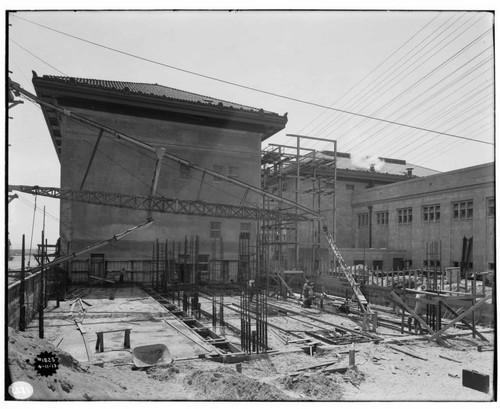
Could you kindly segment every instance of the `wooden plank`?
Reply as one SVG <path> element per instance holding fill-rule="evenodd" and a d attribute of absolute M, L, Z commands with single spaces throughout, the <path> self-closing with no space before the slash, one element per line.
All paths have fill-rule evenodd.
<path fill-rule="evenodd" d="M 277 272 L 277 277 L 279 278 L 286 288 L 291 296 L 300 304 L 300 302 L 295 295 L 282 276 L 278 273 Z"/>
<path fill-rule="evenodd" d="M 297 376 L 304 372 L 304 371 L 317 369 L 332 365 L 338 363 L 338 360 L 334 361 L 330 361 L 322 364 L 319 364 L 307 367 L 300 368 L 295 371 L 296 372 L 289 373 L 286 375 L 291 376 Z M 328 369 L 325 369 L 320 372 L 323 372 L 328 371 Z"/>
<path fill-rule="evenodd" d="M 440 358 L 448 360 L 454 362 L 458 363 L 462 363 L 462 362 L 448 357 L 441 355 L 439 355 Z"/>
<path fill-rule="evenodd" d="M 399 352 L 415 358 L 422 360 L 427 361 L 427 359 L 420 356 L 416 355 L 412 353 L 398 348 L 391 345 L 389 345 L 389 349 L 390 348 Z"/>
<path fill-rule="evenodd" d="M 109 283 L 114 284 L 115 282 L 111 280 L 102 278 L 101 277 L 93 276 L 92 275 L 90 276 L 89 277 L 98 281 L 108 282 Z"/>
<path fill-rule="evenodd" d="M 477 333 L 476 329 L 463 319 L 460 321 L 467 327 L 472 330 L 474 334 L 484 341 L 488 342 L 488 339 L 478 332 Z M 457 313 L 449 306 L 443 300 L 442 303 L 445 307 L 454 317 L 458 317 L 460 315 Z"/>
<path fill-rule="evenodd" d="M 86 332 L 83 328 L 81 324 L 75 320 L 75 324 L 77 325 L 78 329 L 82 334 L 82 335 L 86 333 Z"/>
<path fill-rule="evenodd" d="M 490 294 L 479 301 L 473 306 L 450 322 L 450 323 L 446 325 L 440 330 L 429 337 L 429 340 L 432 340 L 440 336 L 441 334 L 454 325 L 459 321 L 463 320 L 462 319 L 470 314 L 485 303 L 492 298 L 492 295 Z"/>
<path fill-rule="evenodd" d="M 403 308 L 414 318 L 418 321 L 419 321 L 422 327 L 423 328 L 427 330 L 430 334 L 434 334 L 435 332 L 427 325 L 423 319 L 410 308 L 394 291 L 391 291 L 391 294 L 394 299 L 399 303 L 400 303 Z"/>

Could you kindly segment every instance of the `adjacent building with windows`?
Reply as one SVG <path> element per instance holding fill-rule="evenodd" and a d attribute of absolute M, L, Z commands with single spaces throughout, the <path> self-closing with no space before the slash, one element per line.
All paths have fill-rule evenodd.
<path fill-rule="evenodd" d="M 368 261 L 369 265 L 381 265 L 385 269 L 409 266 L 417 268 L 442 267 L 460 267 L 466 252 L 470 251 L 468 268 L 479 272 L 495 268 L 495 208 L 494 163 L 471 167 L 358 191 L 353 194 L 351 207 L 354 232 L 354 247 L 362 247 L 368 242 L 373 259 Z M 382 251 L 377 257 L 377 249 L 397 250 L 404 254 L 404 260 L 400 257 L 382 262 Z"/>
<path fill-rule="evenodd" d="M 354 213 L 352 209 L 353 197 L 378 187 L 389 186 L 436 174 L 437 171 L 409 163 L 402 159 L 386 158 L 373 158 L 377 166 L 360 166 L 357 159 L 352 157 L 349 153 L 326 151 L 316 151 L 301 157 L 298 170 L 293 155 L 281 155 L 275 151 L 263 153 L 263 187 L 269 191 L 299 203 L 321 214 L 330 232 L 335 232 L 335 240 L 348 264 L 361 264 L 367 261 L 372 265 L 372 259 L 377 265 L 378 257 L 370 248 L 369 223 L 377 223 L 381 232 L 389 229 L 390 217 L 387 209 L 365 207 Z M 279 237 L 269 249 L 271 258 L 275 260 L 283 259 L 282 267 L 286 270 L 294 268 L 311 272 L 326 272 L 334 267 L 332 253 L 328 248 L 320 225 L 316 222 L 302 222 L 297 225 L 286 225 L 282 232 L 273 232 Z M 404 259 L 404 253 L 399 250 L 384 250 L 382 261 L 386 265 L 395 258 Z M 411 210 L 401 209 L 401 216 L 405 223 L 412 217 Z"/>

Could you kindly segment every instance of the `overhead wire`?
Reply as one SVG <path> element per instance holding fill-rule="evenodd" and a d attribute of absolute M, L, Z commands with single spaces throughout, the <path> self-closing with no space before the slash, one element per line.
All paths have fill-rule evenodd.
<path fill-rule="evenodd" d="M 472 58 L 462 65 L 457 68 L 449 74 L 448 73 L 447 79 L 450 79 L 454 74 L 458 72 L 464 67 L 485 52 L 489 50 L 487 49 L 481 52 Z M 434 90 L 436 85 L 442 84 L 442 80 L 438 79 L 436 83 L 430 84 L 426 90 L 425 90 L 419 95 L 411 99 L 413 103 L 422 95 L 430 91 Z M 480 65 L 485 63 L 493 57 L 488 57 L 487 59 L 475 66 L 470 69 L 468 73 L 472 73 Z M 348 153 L 370 138 L 370 135 L 349 149 Z M 407 113 L 406 112 L 395 118 L 398 120 L 402 119 Z M 404 108 L 402 107 L 398 109 L 397 108 L 396 112 Z M 388 127 L 386 124 L 382 129 L 382 130 Z M 381 131 L 376 131 L 379 132 Z"/>
<path fill-rule="evenodd" d="M 491 31 L 491 28 L 484 33 L 468 44 L 441 63 L 436 67 L 418 80 L 402 91 L 395 97 L 391 98 L 391 103 L 395 101 L 400 97 L 408 93 L 424 80 L 428 78 L 436 72 L 448 64 L 456 58 L 466 50 L 473 44 L 478 41 L 487 33 Z M 378 113 L 385 109 L 388 106 L 389 102 L 378 108 L 376 112 Z M 458 70 L 454 70 L 455 73 Z M 365 123 L 367 121 L 361 121 Z M 492 145 L 494 143 L 488 143 Z M 465 138 L 459 138 L 462 139 L 467 139 Z M 351 132 L 353 129 L 351 127 Z M 356 126 L 359 127 L 359 124 Z"/>
<path fill-rule="evenodd" d="M 392 141 L 388 142 L 392 145 L 391 153 L 397 151 L 402 144 L 406 148 L 416 142 L 415 137 L 409 144 L 406 140 L 406 136 L 411 136 L 416 134 L 412 131 L 408 131 L 400 135 L 399 142 Z M 465 84 L 460 84 L 458 81 L 465 78 L 469 75 L 473 73 L 478 66 L 483 65 L 485 61 L 476 66 L 474 70 L 470 70 L 462 75 L 455 83 L 461 85 L 461 89 L 452 92 L 447 98 L 451 97 L 454 93 L 462 90 L 462 88 L 471 83 L 476 79 L 483 75 L 485 73 L 480 72 L 474 77 Z M 416 110 L 420 106 L 413 107 L 416 113 L 412 118 L 415 118 L 423 114 L 427 111 L 434 108 L 435 104 L 441 101 L 435 101 L 434 104 L 428 106 L 427 110 Z M 426 118 L 426 122 L 427 121 L 435 126 L 441 126 L 438 124 L 436 125 L 434 118 L 441 115 L 442 113 L 448 111 L 446 110 L 439 112 L 433 116 Z M 441 88 L 436 88 L 435 95 L 443 95 L 446 90 L 446 85 Z M 387 133 L 386 136 L 389 136 L 394 130 Z M 491 86 L 487 87 L 491 89 Z"/>
<path fill-rule="evenodd" d="M 463 103 L 468 102 L 466 98 L 472 98 L 476 95 L 482 92 L 487 91 L 491 88 L 490 81 L 486 81 L 485 85 L 481 88 L 471 90 L 456 101 L 464 100 Z M 400 150 L 400 143 L 395 143 L 394 140 L 390 140 L 383 145 L 379 147 L 381 151 L 384 151 L 388 148 L 387 155 L 391 155 Z M 429 123 L 434 124 L 451 110 L 456 107 L 456 104 L 452 104 L 448 109 L 437 112 L 426 119 Z M 408 131 L 401 135 L 400 134 L 400 139 L 404 139 L 403 143 L 406 150 L 419 140 L 415 138 L 408 142 L 406 136 L 410 136 L 415 133 L 412 131 Z M 434 109 L 435 104 L 441 102 L 439 100 L 434 102 L 434 104 L 428 104 L 426 109 L 417 112 L 418 106 L 413 108 L 416 114 L 411 118 L 414 118 L 423 115 L 429 111 Z M 421 104 L 425 104 L 436 95 L 433 95 L 426 100 L 421 102 Z M 393 130 L 384 135 L 385 138 L 395 131 Z M 449 97 L 443 95 L 443 99 Z M 477 76 L 483 75 L 481 73 Z M 436 94 L 440 93 L 438 90 Z"/>
<path fill-rule="evenodd" d="M 424 30 L 433 22 L 438 18 L 440 14 L 438 13 L 428 22 L 407 40 L 403 44 L 377 65 L 360 80 L 340 97 L 333 102 L 330 106 L 333 106 L 338 103 L 346 96 L 351 92 L 366 79 L 373 73 L 378 69 L 385 63 L 391 59 L 394 55 L 404 47 L 412 40 L 420 34 Z M 324 109 L 318 116 L 312 120 L 301 129 L 298 133 L 300 134 L 312 123 L 320 117 L 325 113 L 329 112 L 329 110 Z M 318 126 L 322 124 L 323 122 L 315 126 L 312 130 L 308 132 L 309 135 L 316 130 Z"/>
<path fill-rule="evenodd" d="M 427 163 L 438 156 L 443 154 L 442 153 L 441 149 L 434 149 L 430 154 L 426 156 L 421 159 L 422 163 Z M 452 154 L 452 152 L 464 145 L 467 141 L 454 141 L 453 145 L 449 146 L 446 146 L 447 154 Z M 493 131 L 495 126 L 490 122 L 484 123 L 477 128 L 472 131 L 477 134 L 479 131 L 483 131 L 483 129 Z M 485 122 L 479 120 L 472 124 L 468 128 L 473 126 L 478 122 Z M 495 152 L 491 151 L 491 156 L 492 156 L 491 160 L 494 160 L 494 153 Z M 430 151 L 430 149 L 427 150 Z"/>
<path fill-rule="evenodd" d="M 435 133 L 439 135 L 443 135 L 455 137 L 463 139 L 467 139 L 481 143 L 488 143 L 483 141 L 479 141 L 469 138 L 457 135 L 453 135 L 425 128 L 389 120 L 373 116 L 331 107 L 321 104 L 268 91 L 215 77 L 199 73 L 178 67 L 148 58 L 139 56 L 131 53 L 101 44 L 43 25 L 18 16 L 13 14 L 14 17 L 43 28 L 80 41 L 105 49 L 140 60 L 193 75 L 203 78 L 223 83 L 241 88 L 280 98 L 308 105 L 331 110 L 371 120 L 389 123 L 394 125 L 416 129 L 427 132 Z"/>
<path fill-rule="evenodd" d="M 466 29 L 468 29 L 474 24 L 478 22 L 480 20 L 476 20 L 476 22 L 475 22 Z M 449 34 L 446 38 L 447 38 L 451 35 Z M 408 122 L 408 119 L 406 119 L 406 122 Z M 373 127 L 379 126 L 380 125 L 377 125 Z M 467 22 L 462 25 L 462 26 L 467 23 Z M 471 21 L 469 20 L 471 19 L 467 20 L 467 21 Z M 456 32 L 457 28 L 456 30 L 453 32 Z M 441 49 L 439 51 L 443 49 L 441 47 Z M 432 47 L 434 48 L 437 46 Z M 400 120 L 399 117 L 398 120 Z M 483 36 L 485 35 L 484 33 Z M 443 41 L 442 39 L 441 42 Z M 427 54 L 429 51 L 426 53 Z M 462 33 L 463 35 L 463 32 Z M 366 141 L 366 138 L 365 139 Z"/>
<path fill-rule="evenodd" d="M 425 41 L 429 39 L 429 42 L 433 40 L 431 37 L 439 30 L 445 30 L 447 29 L 446 25 L 458 12 L 446 19 L 446 22 L 436 28 L 429 35 L 408 51 L 395 62 L 391 66 L 389 69 L 384 71 L 371 81 L 371 85 L 367 86 L 349 99 L 343 107 L 351 110 L 358 109 L 362 109 L 367 106 L 367 102 L 374 96 L 376 96 L 376 91 L 380 89 L 387 88 L 389 84 L 385 82 L 388 78 L 392 81 L 396 72 L 403 67 L 422 50 L 424 49 L 426 45 Z M 338 125 L 337 123 L 337 129 L 353 119 L 349 117 L 344 117 Z M 331 125 L 332 120 L 328 126 L 324 126 L 317 134 L 321 136 Z M 420 51 L 416 51 L 419 47 Z"/>
<path fill-rule="evenodd" d="M 439 88 L 431 95 L 412 108 L 414 115 L 409 118 L 414 119 L 426 114 L 430 110 L 435 110 L 435 106 L 446 99 L 451 97 L 455 93 L 460 90 L 456 90 L 446 96 L 446 91 L 454 88 L 450 87 L 447 88 Z M 449 110 L 440 110 L 425 119 L 430 123 L 435 124 L 437 118 L 441 118 Z M 488 83 L 492 80 L 488 80 L 483 87 L 478 90 L 474 89 L 461 97 L 458 101 L 474 94 L 475 91 L 480 92 L 489 90 L 492 86 Z M 383 150 L 391 145 L 393 151 L 398 149 L 399 144 L 394 144 L 395 140 L 390 140 L 384 145 L 380 146 L 380 149 Z M 484 74 L 481 72 L 464 84 L 460 84 L 462 88 L 465 87 Z M 401 139 L 415 132 L 411 131 L 407 131 L 401 135 L 400 134 Z M 396 131 L 393 129 L 385 134 L 383 139 Z M 433 104 L 427 103 L 436 97 L 441 97 L 433 102 Z M 422 106 L 428 107 L 424 109 L 418 109 Z M 405 140 L 405 147 L 409 146 L 408 145 Z M 411 144 L 416 140 L 414 139 L 410 144 Z M 458 85 L 458 82 L 454 83 Z"/>
<path fill-rule="evenodd" d="M 480 106 L 476 107 L 479 111 L 480 112 L 476 113 L 475 114 L 473 110 L 472 112 L 469 116 L 465 116 L 461 113 L 457 114 L 453 119 L 454 119 L 461 116 L 462 120 L 458 122 L 453 124 L 452 128 L 477 116 L 480 116 L 480 119 L 478 121 L 485 120 L 482 118 L 486 117 L 484 116 L 489 117 L 490 113 L 485 112 L 484 110 L 485 109 Z M 418 153 L 416 157 L 426 156 L 424 155 L 431 149 L 439 149 L 439 145 L 436 145 L 424 151 Z M 487 99 L 490 96 L 486 96 Z M 424 143 L 422 146 L 425 145 Z"/>
<path fill-rule="evenodd" d="M 22 49 L 35 58 L 48 66 L 58 72 L 66 76 L 68 76 L 67 74 L 61 71 L 33 53 L 24 47 L 19 44 L 14 40 L 13 41 L 12 37 L 9 37 L 9 41 L 10 41 L 20 48 Z"/>

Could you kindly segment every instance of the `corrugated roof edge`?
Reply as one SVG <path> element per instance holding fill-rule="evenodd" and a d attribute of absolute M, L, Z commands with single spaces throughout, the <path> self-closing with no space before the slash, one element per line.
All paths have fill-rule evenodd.
<path fill-rule="evenodd" d="M 51 81 L 85 87 L 87 88 L 102 89 L 120 92 L 124 94 L 143 95 L 154 97 L 160 99 L 168 99 L 174 101 L 205 105 L 224 109 L 246 111 L 254 113 L 287 118 L 287 112 L 283 115 L 273 112 L 228 101 L 167 86 L 157 84 L 132 82 L 111 80 L 95 79 L 76 77 L 69 77 L 46 75 L 39 77 L 35 71 L 33 71 L 33 78 L 40 78 Z M 196 97 L 194 101 L 187 98 L 177 98 L 170 96 L 144 92 L 140 91 L 135 91 L 129 86 L 139 86 L 158 87 L 163 90 L 167 90 L 193 97 Z M 119 84 L 121 88 L 114 86 L 106 85 L 106 83 L 113 84 Z M 216 103 L 205 102 L 206 99 L 212 100 Z"/>

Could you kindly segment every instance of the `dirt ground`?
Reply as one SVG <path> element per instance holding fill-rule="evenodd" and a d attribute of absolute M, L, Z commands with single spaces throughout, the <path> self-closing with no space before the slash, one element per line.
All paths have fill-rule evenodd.
<path fill-rule="evenodd" d="M 442 347 L 426 341 L 413 341 L 409 344 L 364 343 L 355 345 L 355 367 L 350 368 L 344 373 L 329 373 L 328 368 L 348 367 L 348 346 L 320 348 L 313 357 L 301 351 L 272 354 L 242 363 L 240 368 L 237 364 L 224 364 L 202 359 L 186 360 L 142 370 L 134 370 L 131 361 L 107 363 L 102 366 L 80 363 L 67 353 L 38 338 L 9 328 L 8 337 L 8 362 L 12 381 L 24 381 L 33 385 L 34 393 L 29 400 L 85 400 L 100 401 L 115 400 L 126 401 L 151 400 L 188 401 L 192 400 L 259 401 L 455 401 L 484 402 L 493 400 L 493 368 L 494 356 L 492 351 L 479 352 L 476 347 L 482 343 L 468 335 L 447 339 L 448 347 Z M 490 392 L 484 393 L 462 386 L 462 369 L 475 370 L 490 376 Z M 42 352 L 50 352 L 59 358 L 59 366 L 55 374 L 43 377 L 34 369 L 35 358 Z M 300 369 L 325 362 L 334 363 L 330 366 L 309 370 Z M 423 358 L 419 359 L 394 350 L 392 346 Z M 484 335 L 492 339 L 493 333 Z"/>

